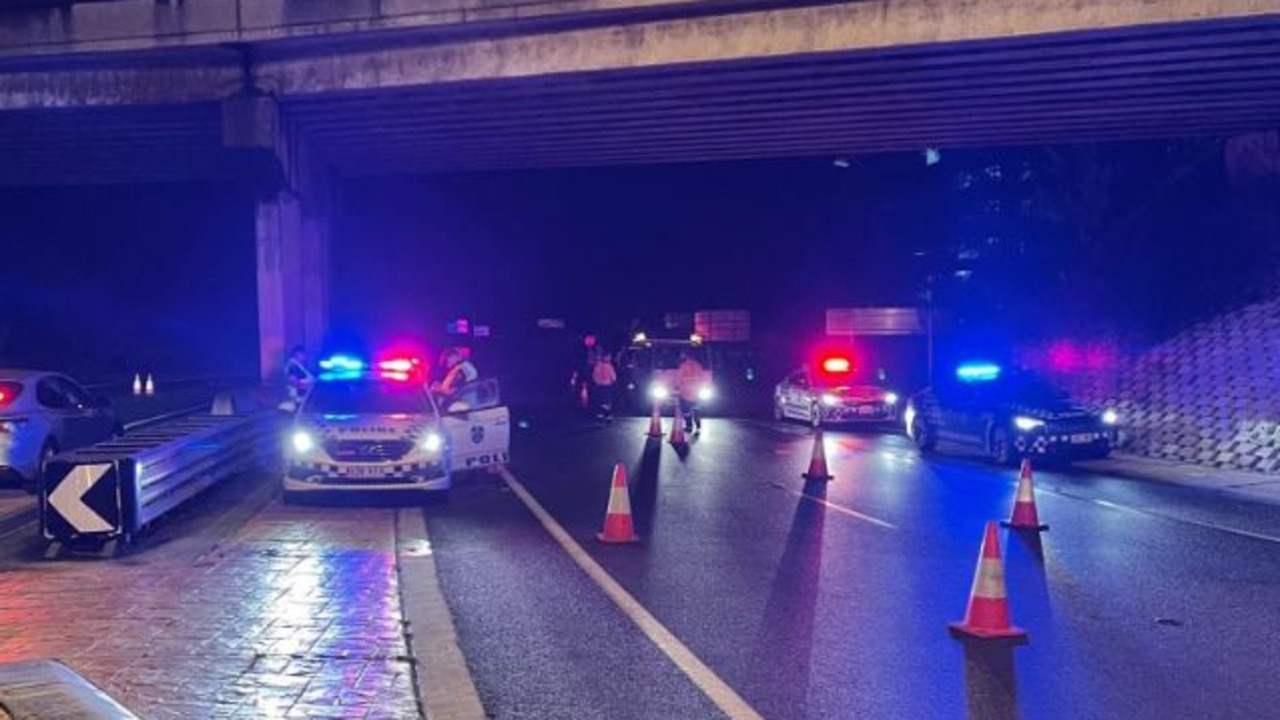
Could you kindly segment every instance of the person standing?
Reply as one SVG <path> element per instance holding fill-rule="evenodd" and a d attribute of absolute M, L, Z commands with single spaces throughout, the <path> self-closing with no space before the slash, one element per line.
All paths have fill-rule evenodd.
<path fill-rule="evenodd" d="M 607 422 L 613 422 L 613 408 L 615 389 L 618 378 L 611 354 L 605 352 L 593 366 L 591 372 L 591 379 L 593 387 L 592 395 L 597 405 L 600 418 Z"/>
<path fill-rule="evenodd" d="M 290 351 L 285 371 L 288 400 L 281 406 L 291 410 L 297 410 L 314 383 L 314 376 L 307 366 L 307 356 L 304 348 L 300 345 L 295 345 Z"/>
<path fill-rule="evenodd" d="M 701 428 L 701 418 L 698 414 L 699 393 L 706 386 L 707 378 L 705 368 L 688 352 L 681 352 L 681 359 L 676 372 L 677 394 L 684 420 L 685 432 L 692 432 Z"/>

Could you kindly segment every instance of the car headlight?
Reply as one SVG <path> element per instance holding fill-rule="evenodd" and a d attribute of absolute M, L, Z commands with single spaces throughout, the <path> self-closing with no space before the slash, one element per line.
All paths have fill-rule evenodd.
<path fill-rule="evenodd" d="M 821 396 L 821 401 L 823 405 L 831 407 L 838 405 L 840 401 L 839 397 L 837 395 L 826 393 Z"/>
<path fill-rule="evenodd" d="M 1032 431 L 1044 427 L 1045 424 L 1043 420 L 1024 416 L 1016 416 L 1013 420 L 1014 425 L 1018 430 L 1026 432 Z"/>
<path fill-rule="evenodd" d="M 422 439 L 420 443 L 422 449 L 427 452 L 433 454 L 439 452 L 443 446 L 443 439 L 437 432 L 428 432 Z"/>
<path fill-rule="evenodd" d="M 1107 409 L 1101 414 L 1101 421 L 1107 425 L 1116 425 L 1119 420 L 1118 414 L 1115 410 Z"/>
<path fill-rule="evenodd" d="M 652 399 L 660 401 L 665 400 L 670 396 L 670 390 L 664 385 L 656 383 L 650 386 L 649 393 Z"/>
<path fill-rule="evenodd" d="M 306 431 L 298 430 L 293 433 L 290 439 L 291 445 L 295 453 L 299 455 L 305 455 L 315 448 L 316 443 L 312 435 Z"/>
<path fill-rule="evenodd" d="M 703 402 L 710 401 L 714 396 L 714 388 L 710 386 L 704 386 L 698 389 L 697 396 L 698 400 Z"/>
<path fill-rule="evenodd" d="M 887 392 L 884 397 L 885 404 L 890 405 L 896 405 L 899 401 L 899 396 L 895 393 L 891 392 Z"/>

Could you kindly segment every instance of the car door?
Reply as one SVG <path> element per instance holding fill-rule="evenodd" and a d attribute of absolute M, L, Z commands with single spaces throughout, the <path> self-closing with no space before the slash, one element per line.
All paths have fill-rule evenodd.
<path fill-rule="evenodd" d="M 86 445 L 92 436 L 92 428 L 87 419 L 64 391 L 54 376 L 43 376 L 36 381 L 36 393 L 37 401 L 49 422 L 51 434 L 62 450 L 67 450 Z"/>
<path fill-rule="evenodd" d="M 83 421 L 87 438 L 84 444 L 92 444 L 109 438 L 115 430 L 116 422 L 114 414 L 109 408 L 100 405 L 89 392 L 72 380 L 64 376 L 54 378 L 59 388 L 68 399 L 73 407 L 78 410 Z"/>
<path fill-rule="evenodd" d="M 787 400 L 788 414 L 792 417 L 804 419 L 809 419 L 812 390 L 810 379 L 805 371 L 798 371 L 791 376 L 788 385 L 789 389 Z"/>
<path fill-rule="evenodd" d="M 502 405 L 497 380 L 489 379 L 466 385 L 453 395 L 441 401 L 442 427 L 451 447 L 451 469 L 456 472 L 506 464 L 509 460 L 510 436 L 510 409 Z"/>
<path fill-rule="evenodd" d="M 974 387 L 965 383 L 950 382 L 945 384 L 941 383 L 937 389 L 937 438 L 948 442 L 969 444 L 973 443 L 971 417 L 975 404 Z"/>

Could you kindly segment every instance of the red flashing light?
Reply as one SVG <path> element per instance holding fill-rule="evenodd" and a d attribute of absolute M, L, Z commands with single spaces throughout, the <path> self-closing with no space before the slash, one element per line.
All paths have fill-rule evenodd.
<path fill-rule="evenodd" d="M 411 375 L 406 372 L 401 372 L 390 370 L 383 370 L 379 375 L 384 379 L 400 382 L 407 382 L 411 379 Z"/>
<path fill-rule="evenodd" d="M 824 359 L 821 364 L 822 370 L 827 373 L 838 374 L 849 373 L 852 369 L 852 364 L 849 358 L 841 356 L 832 356 Z"/>
<path fill-rule="evenodd" d="M 403 373 L 409 373 L 415 371 L 421 365 L 421 361 L 417 358 L 399 357 L 381 361 L 378 365 L 380 370 Z"/>
<path fill-rule="evenodd" d="M 14 401 L 22 391 L 22 387 L 19 383 L 9 382 L 0 382 L 0 408 L 6 407 Z"/>

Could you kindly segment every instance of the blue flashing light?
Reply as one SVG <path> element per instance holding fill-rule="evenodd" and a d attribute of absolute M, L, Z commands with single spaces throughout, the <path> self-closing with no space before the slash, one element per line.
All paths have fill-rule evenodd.
<path fill-rule="evenodd" d="M 318 378 L 320 382 L 350 381 L 360 379 L 363 373 L 359 370 L 347 370 L 334 370 L 321 373 Z"/>
<path fill-rule="evenodd" d="M 963 382 L 989 382 L 999 378 L 1002 370 L 1000 366 L 992 363 L 982 362 L 960 364 L 956 370 L 956 377 Z"/>
<path fill-rule="evenodd" d="M 363 370 L 365 366 L 364 361 L 349 355 L 336 354 L 319 362 L 320 369 L 326 370 L 356 372 Z"/>

